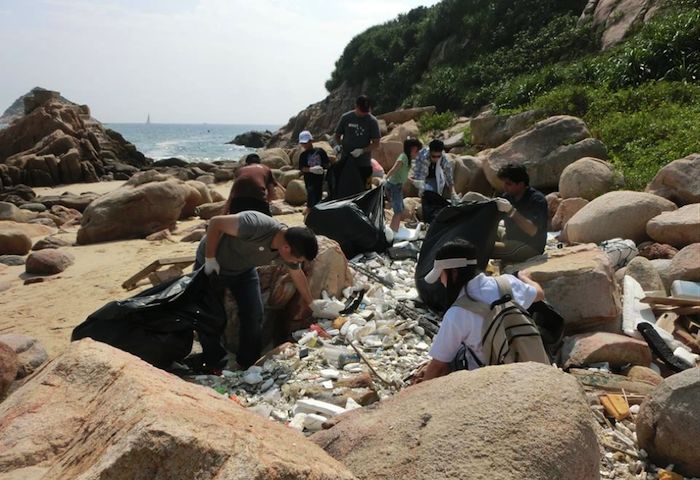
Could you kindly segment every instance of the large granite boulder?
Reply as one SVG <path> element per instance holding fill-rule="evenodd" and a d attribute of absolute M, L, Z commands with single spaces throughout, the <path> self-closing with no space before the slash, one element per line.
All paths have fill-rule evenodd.
<path fill-rule="evenodd" d="M 564 317 L 566 332 L 573 333 L 598 329 L 617 330 L 621 311 L 620 292 L 614 278 L 614 273 L 608 256 L 594 245 L 582 245 L 553 251 L 546 257 L 536 257 L 527 262 L 510 266 L 507 271 L 525 270 L 530 273 L 533 279 L 542 285 L 546 300 Z"/>
<path fill-rule="evenodd" d="M 671 259 L 670 264 L 666 273 L 666 277 L 665 281 L 670 285 L 674 280 L 700 281 L 700 243 L 694 243 L 683 248 Z"/>
<path fill-rule="evenodd" d="M 382 137 L 382 141 L 390 141 L 403 143 L 408 137 L 414 138 L 418 138 L 420 134 L 420 129 L 418 125 L 415 120 L 410 120 L 395 126 L 388 135 Z"/>
<path fill-rule="evenodd" d="M 646 230 L 649 236 L 654 240 L 660 243 L 668 244 L 680 248 L 690 244 L 700 242 L 700 203 L 697 203 L 684 206 L 675 211 L 664 212 L 653 218 L 647 223 Z"/>
<path fill-rule="evenodd" d="M 0 401 L 2 401 L 9 390 L 10 386 L 17 376 L 18 366 L 17 355 L 11 347 L 0 341 Z"/>
<path fill-rule="evenodd" d="M 599 453 L 593 420 L 582 390 L 574 378 L 549 366 L 532 363 L 520 363 L 485 368 L 470 372 L 461 371 L 408 388 L 370 408 L 354 410 L 334 418 L 334 427 L 311 436 L 312 440 L 345 465 L 360 479 L 379 480 L 400 478 L 417 480 L 456 479 L 540 480 L 558 478 L 589 480 L 598 479 Z"/>
<path fill-rule="evenodd" d="M 51 275 L 63 272 L 67 268 L 74 263 L 74 258 L 72 254 L 56 249 L 42 249 L 31 253 L 27 258 L 25 266 L 26 273 L 40 275 Z"/>
<path fill-rule="evenodd" d="M 298 206 L 302 205 L 306 202 L 307 198 L 307 194 L 305 185 L 304 181 L 300 179 L 296 179 L 289 182 L 286 188 L 285 194 L 284 198 L 286 202 L 293 206 Z"/>
<path fill-rule="evenodd" d="M 53 361 L 0 405 L 0 421 L 4 427 L 0 442 L 0 470 L 13 478 L 40 479 L 98 478 L 171 480 L 201 478 L 235 478 L 281 480 L 306 479 L 323 480 L 355 478 L 346 468 L 326 455 L 322 450 L 290 429 L 257 416 L 210 389 L 189 383 L 149 365 L 134 356 L 88 338 L 72 344 L 67 352 Z"/>
<path fill-rule="evenodd" d="M 555 231 L 562 230 L 569 220 L 580 210 L 590 202 L 583 198 L 567 198 L 562 200 L 553 216 L 551 220 L 551 228 Z"/>
<path fill-rule="evenodd" d="M 593 200 L 576 213 L 566 224 L 566 235 L 569 242 L 582 243 L 597 243 L 614 238 L 630 239 L 637 243 L 647 240 L 646 225 L 649 220 L 662 212 L 676 210 L 675 204 L 667 199 L 647 193 L 628 191 L 615 191 L 603 195 Z"/>
<path fill-rule="evenodd" d="M 579 23 L 586 23 L 591 22 L 601 33 L 601 49 L 606 50 L 621 42 L 629 33 L 649 20 L 658 12 L 662 2 L 658 0 L 589 0 L 580 18 Z"/>
<path fill-rule="evenodd" d="M 0 225 L 0 255 L 25 255 L 31 250 L 32 242 L 28 235 L 20 230 L 16 229 L 2 228 Z"/>
<path fill-rule="evenodd" d="M 692 203 L 700 203 L 700 153 L 698 154 L 692 154 L 684 158 L 673 161 L 659 170 L 654 178 L 646 188 L 647 192 L 667 198 L 674 202 L 680 206 Z"/>
<path fill-rule="evenodd" d="M 625 268 L 625 275 L 629 275 L 633 278 L 640 284 L 644 291 L 665 291 L 665 286 L 661 277 L 651 260 L 640 256 L 635 256 Z"/>
<path fill-rule="evenodd" d="M 261 150 L 259 154 L 262 164 L 266 165 L 272 169 L 278 169 L 282 167 L 291 165 L 290 159 L 287 153 L 284 149 L 280 148 L 270 148 L 272 149 Z"/>
<path fill-rule="evenodd" d="M 401 153 L 403 153 L 403 142 L 396 140 L 389 140 L 383 138 L 380 142 L 379 147 L 374 151 L 372 153 L 373 158 L 380 164 L 385 171 L 389 171 L 393 166 L 396 160 Z"/>
<path fill-rule="evenodd" d="M 418 107 L 398 110 L 385 113 L 377 116 L 378 120 L 382 120 L 386 122 L 386 124 L 401 124 L 413 120 L 418 120 L 422 115 L 435 113 L 436 109 L 436 106 L 428 106 L 424 107 Z"/>
<path fill-rule="evenodd" d="M 252 130 L 254 131 L 248 131 L 238 135 L 229 143 L 251 148 L 260 148 L 265 147 L 272 136 L 272 132 L 268 130 L 260 131 Z"/>
<path fill-rule="evenodd" d="M 506 115 L 497 115 L 489 110 L 470 120 L 471 142 L 474 145 L 482 145 L 490 148 L 500 146 L 516 134 L 530 127 L 544 116 L 542 111 L 532 110 L 510 116 Z"/>
<path fill-rule="evenodd" d="M 17 378 L 23 378 L 34 372 L 34 371 L 48 360 L 48 354 L 44 347 L 36 339 L 26 335 L 7 333 L 0 336 L 0 342 L 7 345 L 14 350 L 17 356 L 17 362 L 18 366 L 17 373 Z"/>
<path fill-rule="evenodd" d="M 605 146 L 598 140 L 593 138 L 584 122 L 578 118 L 567 116 L 554 116 L 536 123 L 533 127 L 518 134 L 499 147 L 484 152 L 484 170 L 487 178 L 495 189 L 502 190 L 502 182 L 497 176 L 498 169 L 509 163 L 522 164 L 527 168 L 531 186 L 537 189 L 557 190 L 561 173 L 568 165 L 584 157 L 607 158 Z"/>
<path fill-rule="evenodd" d="M 645 341 L 613 333 L 603 332 L 586 333 L 565 338 L 560 353 L 560 361 L 557 363 L 565 368 L 580 366 L 587 366 L 595 363 L 606 362 L 613 368 L 624 366 L 628 364 L 644 366 L 648 366 L 652 360 L 650 348 Z"/>
<path fill-rule="evenodd" d="M 103 196 L 91 203 L 84 213 L 77 236 L 77 243 L 86 244 L 113 240 L 145 237 L 150 234 L 168 228 L 173 228 L 179 218 L 188 198 L 192 193 L 193 189 L 180 180 L 175 180 L 152 171 L 133 177 L 121 187 Z"/>
<path fill-rule="evenodd" d="M 700 396 L 700 368 L 692 368 L 667 378 L 650 394 L 642 404 L 636 420 L 636 430 L 639 446 L 649 454 L 649 458 L 657 465 L 675 464 L 674 471 L 688 477 L 700 477 L 700 445 L 697 440 L 700 436 L 700 417 L 697 413 L 698 403 Z"/>
<path fill-rule="evenodd" d="M 596 158 L 587 157 L 578 160 L 567 166 L 563 171 L 559 180 L 559 192 L 562 198 L 583 198 L 587 200 L 592 200 L 597 197 L 612 190 L 615 185 L 615 175 L 611 165 L 607 162 Z"/>
<path fill-rule="evenodd" d="M 466 155 L 457 157 L 454 162 L 454 184 L 455 192 L 459 194 L 464 194 L 468 192 L 476 192 L 488 195 L 492 193 L 493 189 L 486 178 L 482 164 L 482 158 L 473 156 Z"/>

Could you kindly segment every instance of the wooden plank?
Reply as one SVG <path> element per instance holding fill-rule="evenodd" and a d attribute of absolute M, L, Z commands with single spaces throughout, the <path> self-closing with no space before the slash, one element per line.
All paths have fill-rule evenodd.
<path fill-rule="evenodd" d="M 664 297 L 650 296 L 646 296 L 639 301 L 649 304 L 661 305 L 684 306 L 694 307 L 695 306 L 700 306 L 700 299 L 681 298 L 673 297 Z"/>
<path fill-rule="evenodd" d="M 164 266 L 171 266 L 175 268 L 183 269 L 195 262 L 196 257 L 193 255 L 187 255 L 189 256 L 172 257 L 156 260 L 152 262 L 137 273 L 122 283 L 122 288 L 129 290 L 134 289 L 141 280 L 150 276 Z M 152 278 L 156 279 L 159 277 L 154 277 Z"/>
<path fill-rule="evenodd" d="M 610 392 L 622 393 L 623 388 L 625 392 L 634 394 L 647 395 L 657 387 L 653 384 L 639 380 L 634 380 L 624 376 L 609 373 L 588 371 L 584 369 L 578 369 L 572 368 L 569 373 L 575 376 L 580 383 L 585 386 Z"/>
<path fill-rule="evenodd" d="M 622 395 L 616 394 L 608 394 L 600 397 L 600 400 L 607 414 L 616 420 L 622 420 L 628 417 L 630 414 L 629 406 L 626 400 Z"/>

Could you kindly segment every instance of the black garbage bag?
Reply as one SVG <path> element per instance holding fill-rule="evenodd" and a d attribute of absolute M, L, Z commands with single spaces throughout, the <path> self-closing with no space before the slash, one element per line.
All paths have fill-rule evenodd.
<path fill-rule="evenodd" d="M 539 301 L 532 304 L 527 310 L 538 328 L 539 329 L 543 344 L 551 360 L 555 361 L 557 352 L 560 350 L 563 342 L 565 322 L 562 316 L 555 308 L 545 301 Z"/>
<path fill-rule="evenodd" d="M 129 299 L 110 302 L 92 314 L 72 331 L 71 341 L 75 341 L 87 337 L 110 345 L 135 355 L 159 368 L 167 368 L 172 362 L 181 360 L 189 354 L 192 348 L 194 332 L 211 336 L 221 335 L 225 327 L 226 317 L 224 308 L 216 289 L 210 288 L 209 278 L 204 272 L 202 268 L 193 273 L 151 288 Z"/>
<path fill-rule="evenodd" d="M 356 195 L 337 200 L 333 200 L 317 204 L 309 212 L 305 221 L 306 225 L 318 235 L 324 235 L 338 242 L 347 258 L 352 258 L 358 254 L 371 251 L 382 252 L 388 248 L 389 243 L 386 239 L 384 221 L 384 187 L 380 186 Z"/>
<path fill-rule="evenodd" d="M 445 290 L 439 282 L 435 284 L 429 284 L 424 281 L 425 275 L 432 269 L 436 253 L 442 245 L 451 240 L 463 239 L 475 244 L 478 254 L 478 266 L 484 270 L 492 253 L 497 236 L 497 227 L 500 217 L 494 200 L 474 202 L 465 202 L 458 205 L 443 207 L 429 227 L 422 245 L 415 271 L 416 288 L 423 303 L 436 310 L 443 311 L 449 307 L 448 303 L 445 297 Z"/>
<path fill-rule="evenodd" d="M 421 201 L 422 219 L 427 223 L 432 223 L 439 212 L 444 208 L 451 204 L 443 197 L 437 193 L 432 191 L 426 191 L 422 193 Z"/>

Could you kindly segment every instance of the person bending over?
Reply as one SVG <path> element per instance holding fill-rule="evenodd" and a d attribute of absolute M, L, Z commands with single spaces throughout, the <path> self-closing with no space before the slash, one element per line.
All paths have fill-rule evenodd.
<path fill-rule="evenodd" d="M 472 300 L 490 305 L 501 298 L 500 291 L 495 278 L 485 275 L 477 266 L 477 254 L 476 247 L 468 241 L 460 239 L 448 242 L 438 250 L 432 270 L 425 276 L 425 281 L 429 283 L 440 282 L 444 287 L 451 306 L 444 314 L 440 327 L 429 352 L 431 359 L 428 363 L 416 376 L 416 383 L 452 373 L 450 366 L 464 344 L 468 370 L 473 370 L 486 363 L 482 350 L 482 329 L 485 318 L 457 304 L 459 298 L 466 295 Z M 510 284 L 514 301 L 526 309 L 533 303 L 544 299 L 544 293 L 541 286 L 521 271 L 518 278 L 512 275 L 502 275 Z"/>
<path fill-rule="evenodd" d="M 312 298 L 307 279 L 301 267 L 303 261 L 312 261 L 318 253 L 318 244 L 315 234 L 307 227 L 289 227 L 259 212 L 247 211 L 236 214 L 217 216 L 210 219 L 207 234 L 201 241 L 197 250 L 195 269 L 203 265 L 206 275 L 216 275 L 215 281 L 231 291 L 238 305 L 240 341 L 236 359 L 243 368 L 251 366 L 260 356 L 261 346 L 261 330 L 264 310 L 259 279 L 256 267 L 273 263 L 281 263 L 287 266 L 292 281 L 306 304 L 311 305 Z M 200 338 L 207 359 L 212 363 L 221 359 L 226 355 L 219 338 Z"/>
<path fill-rule="evenodd" d="M 246 156 L 245 165 L 236 170 L 233 184 L 224 208 L 225 213 L 232 214 L 248 210 L 258 211 L 272 217 L 270 210 L 270 202 L 276 198 L 275 187 L 281 187 L 274 177 L 269 167 L 262 164 L 259 155 L 253 153 Z"/>
<path fill-rule="evenodd" d="M 529 186 L 529 176 L 524 166 L 515 164 L 508 164 L 499 169 L 497 175 L 503 182 L 504 195 L 496 199 L 499 211 L 505 214 L 505 233 L 501 241 L 496 242 L 493 257 L 503 260 L 507 263 L 514 263 L 523 261 L 543 253 L 546 244 L 547 234 L 548 210 L 547 202 L 544 195 L 537 190 Z"/>

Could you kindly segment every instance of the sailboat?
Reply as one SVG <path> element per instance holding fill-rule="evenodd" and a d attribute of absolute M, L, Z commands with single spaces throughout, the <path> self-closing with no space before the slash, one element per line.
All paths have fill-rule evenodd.
<path fill-rule="evenodd" d="M 151 123 L 150 118 L 150 112 L 147 116 L 146 125 L 147 123 L 147 125 Z"/>

